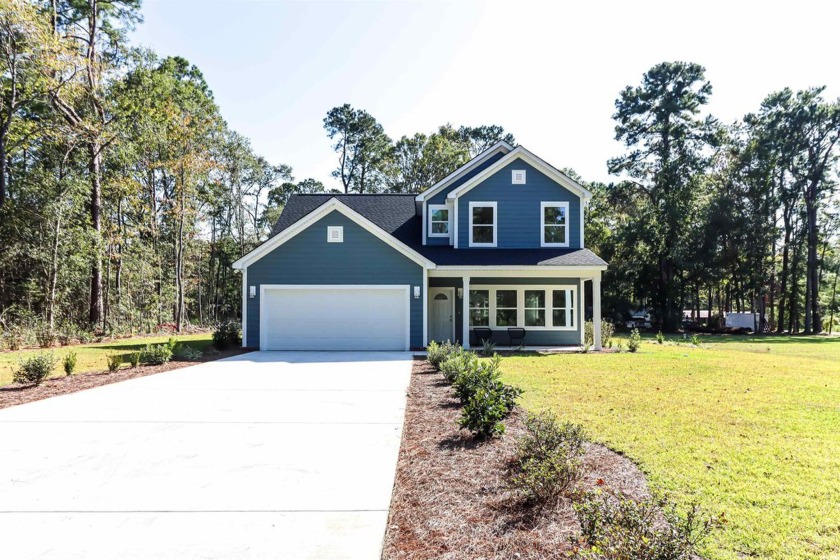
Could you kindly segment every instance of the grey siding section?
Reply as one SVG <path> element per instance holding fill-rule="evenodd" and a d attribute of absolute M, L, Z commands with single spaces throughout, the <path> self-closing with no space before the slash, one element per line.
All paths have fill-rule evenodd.
<path fill-rule="evenodd" d="M 525 345 L 580 345 L 581 333 L 581 313 L 583 296 L 579 278 L 484 278 L 476 277 L 470 279 L 470 286 L 485 285 L 540 285 L 577 286 L 577 292 L 575 316 L 576 329 L 567 331 L 536 330 L 525 327 L 526 332 Z M 508 345 L 509 339 L 506 327 L 493 330 L 492 341 L 500 345 Z M 471 344 L 478 344 L 477 340 L 471 340 Z"/>
<path fill-rule="evenodd" d="M 570 191 L 522 160 L 517 159 L 460 197 L 458 201 L 458 248 L 469 248 L 469 201 L 497 202 L 497 248 L 539 248 L 541 241 L 541 201 L 569 202 L 570 238 L 570 248 L 581 248 L 580 229 L 580 198 Z M 512 185 L 511 172 L 515 169 L 526 169 L 526 185 Z"/>
<path fill-rule="evenodd" d="M 247 272 L 248 286 L 257 286 L 257 297 L 247 299 L 247 347 L 259 347 L 260 311 L 260 286 L 274 284 L 307 284 L 322 285 L 337 284 L 360 285 L 406 285 L 423 287 L 423 268 L 342 214 L 335 210 L 248 267 Z M 410 339 L 412 347 L 421 347 L 423 343 L 423 288 L 419 299 L 414 299 L 412 293 L 410 307 Z M 344 243 L 327 243 L 327 226 L 344 226 Z"/>

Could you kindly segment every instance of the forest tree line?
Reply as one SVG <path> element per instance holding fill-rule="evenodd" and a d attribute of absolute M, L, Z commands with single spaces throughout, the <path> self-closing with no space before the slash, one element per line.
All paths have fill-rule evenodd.
<path fill-rule="evenodd" d="M 162 57 L 130 44 L 127 33 L 142 20 L 139 0 L 0 1 L 0 329 L 52 336 L 91 332 L 151 332 L 170 324 L 176 329 L 214 324 L 240 315 L 241 281 L 230 265 L 265 239 L 291 193 L 326 192 L 325 184 L 314 178 L 296 179 L 291 165 L 273 163 L 253 150 L 247 138 L 228 127 L 200 70 L 181 57 Z M 633 308 L 650 307 L 665 329 L 678 328 L 682 309 L 749 310 L 765 303 L 769 324 L 777 330 L 819 332 L 835 312 L 838 269 L 836 185 L 840 104 L 823 99 L 822 89 L 776 92 L 740 121 L 726 126 L 703 112 L 712 90 L 700 65 L 682 63 L 662 63 L 646 73 L 641 84 L 622 90 L 616 104 L 616 136 L 627 148 L 607 164 L 618 180 L 610 185 L 582 181 L 596 194 L 587 211 L 587 245 L 611 263 L 604 279 L 605 309 L 617 320 Z M 440 126 L 435 131 L 392 139 L 369 112 L 346 105 L 329 109 L 322 124 L 338 158 L 333 176 L 346 193 L 421 192 L 500 139 L 515 145 L 515 138 L 500 125 Z"/>

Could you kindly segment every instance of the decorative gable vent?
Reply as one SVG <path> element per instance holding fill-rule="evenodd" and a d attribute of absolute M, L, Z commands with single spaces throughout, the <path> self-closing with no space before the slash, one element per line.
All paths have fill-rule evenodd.
<path fill-rule="evenodd" d="M 343 243 L 343 226 L 328 226 L 327 231 L 327 242 L 332 243 Z"/>
<path fill-rule="evenodd" d="M 526 184 L 526 170 L 512 170 L 512 184 L 522 184 L 522 185 Z"/>

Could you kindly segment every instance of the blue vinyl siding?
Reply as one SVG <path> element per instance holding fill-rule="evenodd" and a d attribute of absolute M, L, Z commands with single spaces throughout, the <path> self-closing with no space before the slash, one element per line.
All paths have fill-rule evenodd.
<path fill-rule="evenodd" d="M 526 332 L 525 345 L 570 345 L 579 346 L 581 338 L 581 323 L 582 293 L 580 279 L 576 278 L 484 278 L 476 277 L 470 279 L 471 290 L 475 286 L 487 286 L 506 285 L 521 286 L 530 285 L 551 286 L 555 285 L 559 288 L 573 286 L 577 288 L 577 295 L 575 299 L 575 329 L 559 331 L 553 330 L 538 330 L 525 327 Z M 492 342 L 501 345 L 507 345 L 509 341 L 507 328 L 503 327 L 493 328 Z M 471 339 L 471 344 L 475 345 L 477 341 Z"/>
<path fill-rule="evenodd" d="M 266 284 L 361 285 L 365 284 L 402 285 L 416 286 L 423 286 L 423 268 L 339 212 L 333 211 L 252 264 L 247 269 L 247 285 L 257 287 L 257 297 L 247 299 L 247 347 L 259 347 L 260 323 L 259 311 L 260 285 Z M 423 342 L 423 292 L 418 300 L 410 296 L 410 342 L 412 347 L 421 347 Z M 344 243 L 327 243 L 327 226 L 344 226 Z"/>
<path fill-rule="evenodd" d="M 454 189 L 460 186 L 473 177 L 506 155 L 500 152 L 491 157 L 486 161 L 460 178 L 425 202 L 427 206 L 426 219 L 424 226 L 428 233 L 428 204 L 445 204 L 447 195 Z M 449 238 L 427 237 L 426 245 L 449 245 Z M 454 230 L 454 219 L 451 226 Z"/>
<path fill-rule="evenodd" d="M 458 249 L 469 247 L 469 202 L 497 202 L 497 248 L 539 248 L 541 244 L 541 201 L 569 202 L 569 232 L 570 248 L 580 248 L 580 207 L 581 201 L 578 196 L 522 160 L 517 159 L 458 198 Z M 513 185 L 511 175 L 513 169 L 526 169 L 526 185 Z"/>

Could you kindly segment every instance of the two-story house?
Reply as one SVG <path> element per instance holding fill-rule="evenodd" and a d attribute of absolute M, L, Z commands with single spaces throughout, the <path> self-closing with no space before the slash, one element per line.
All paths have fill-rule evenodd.
<path fill-rule="evenodd" d="M 600 341 L 600 278 L 607 264 L 584 246 L 584 207 L 592 195 L 581 185 L 524 148 L 498 143 L 419 195 L 389 194 L 356 195 L 326 194 L 291 196 L 268 241 L 233 264 L 242 274 L 242 317 L 243 345 L 268 350 L 405 350 L 425 347 L 430 340 L 457 340 L 466 347 L 488 337 L 503 345 L 524 335 L 524 345 L 579 345 L 583 343 L 584 282 L 591 282 L 596 349 Z"/>

